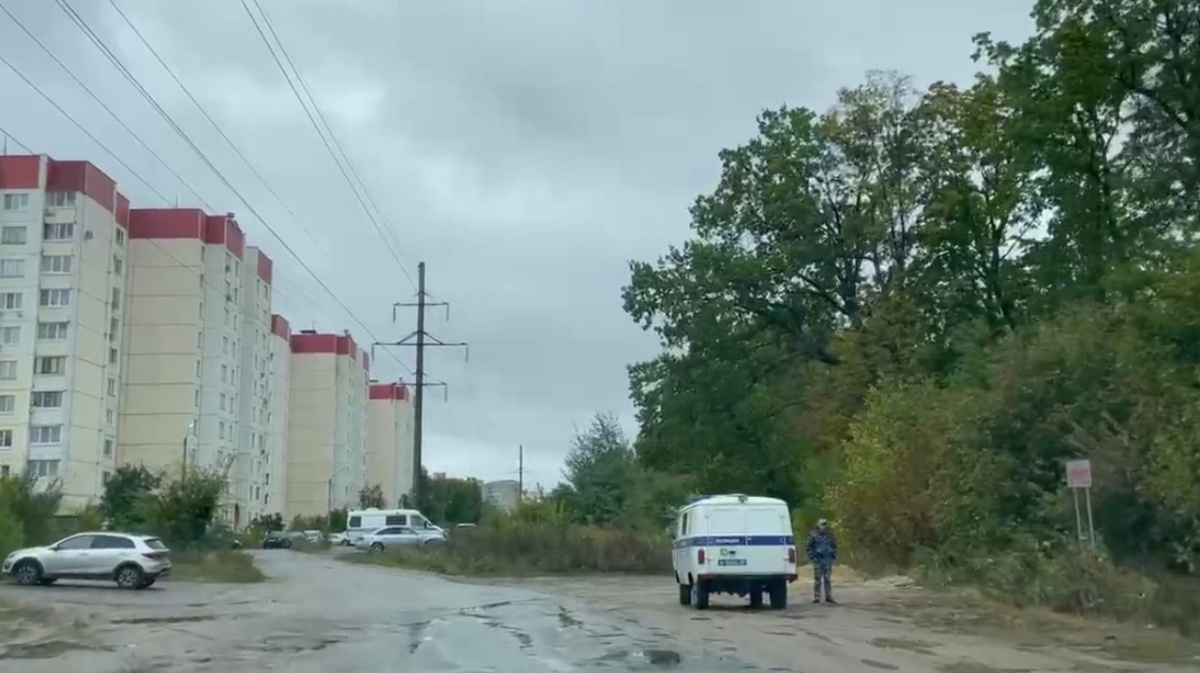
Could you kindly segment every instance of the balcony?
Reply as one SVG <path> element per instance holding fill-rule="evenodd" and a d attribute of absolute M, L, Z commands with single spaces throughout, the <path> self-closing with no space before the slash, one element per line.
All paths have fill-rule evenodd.
<path fill-rule="evenodd" d="M 44 220 L 44 224 L 63 224 L 74 223 L 76 220 L 76 209 L 73 207 L 51 207 L 45 209 Z"/>

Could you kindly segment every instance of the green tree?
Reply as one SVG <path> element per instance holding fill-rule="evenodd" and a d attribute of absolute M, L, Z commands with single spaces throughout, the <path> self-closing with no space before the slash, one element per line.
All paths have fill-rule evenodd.
<path fill-rule="evenodd" d="M 163 481 L 163 476 L 150 470 L 143 465 L 123 465 L 117 467 L 111 474 L 105 486 L 100 505 L 105 517 L 115 529 L 137 529 L 146 523 L 141 517 L 142 511 L 139 504 L 146 495 L 153 492 L 160 487 Z"/>
<path fill-rule="evenodd" d="M 384 497 L 381 485 L 377 484 L 364 486 L 358 494 L 359 504 L 359 508 L 383 508 L 387 507 Z"/>

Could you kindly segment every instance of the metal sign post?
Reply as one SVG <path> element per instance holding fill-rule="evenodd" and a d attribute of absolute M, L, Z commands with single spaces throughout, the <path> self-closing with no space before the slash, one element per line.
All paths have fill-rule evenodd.
<path fill-rule="evenodd" d="M 1066 477 L 1067 485 L 1072 491 L 1076 517 L 1078 539 L 1081 545 L 1087 540 L 1094 550 L 1096 543 L 1090 492 L 1092 485 L 1092 471 L 1089 459 L 1077 459 L 1066 462 Z M 1083 518 L 1080 507 L 1079 491 L 1083 490 L 1084 494 L 1088 532 L 1086 538 L 1083 529 Z"/>

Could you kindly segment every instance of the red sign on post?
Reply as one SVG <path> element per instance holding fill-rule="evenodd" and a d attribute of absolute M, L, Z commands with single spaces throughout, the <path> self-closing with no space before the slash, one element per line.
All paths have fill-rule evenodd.
<path fill-rule="evenodd" d="M 1082 488 L 1086 489 L 1092 487 L 1092 473 L 1090 460 L 1084 459 L 1067 461 L 1066 466 L 1066 480 L 1069 488 Z"/>

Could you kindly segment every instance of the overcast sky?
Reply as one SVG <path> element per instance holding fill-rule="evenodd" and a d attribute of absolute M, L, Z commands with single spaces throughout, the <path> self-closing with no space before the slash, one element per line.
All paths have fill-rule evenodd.
<path fill-rule="evenodd" d="M 656 342 L 622 313 L 620 297 L 629 258 L 653 259 L 687 236 L 688 205 L 716 183 L 718 151 L 751 138 L 758 111 L 783 104 L 825 107 L 839 86 L 856 84 L 870 68 L 911 73 L 921 85 L 939 79 L 966 82 L 972 74 L 970 35 L 986 30 L 1017 40 L 1029 31 L 1027 0 L 724 0 L 437 0 L 259 0 L 394 234 L 405 269 L 415 278 L 417 260 L 427 261 L 430 293 L 452 304 L 450 319 L 434 310 L 428 329 L 444 341 L 470 341 L 470 362 L 458 350 L 442 349 L 426 359 L 431 377 L 450 383 L 448 403 L 432 388 L 426 410 L 426 463 L 432 470 L 491 479 L 516 477 L 517 445 L 525 444 L 528 482 L 556 483 L 572 433 L 598 411 L 612 411 L 635 433 L 625 366 L 655 354 Z M 164 200 L 236 213 L 251 242 L 276 259 L 276 308 L 298 328 L 351 329 L 360 343 L 398 340 L 415 327 L 411 310 L 392 325 L 390 305 L 415 293 L 329 155 L 238 0 L 114 0 L 282 200 L 278 202 L 192 104 L 107 0 L 66 0 L 241 194 L 237 197 L 118 72 L 53 0 L 0 0 L 182 178 L 182 184 L 1 12 L 0 52 L 115 154 L 104 150 L 0 63 L 0 126 L 34 150 L 62 159 L 88 159 L 116 178 L 135 206 L 162 206 Z M 412 352 L 408 349 L 377 358 L 375 376 L 411 379 Z M 244 198 L 366 327 L 351 318 L 240 199 Z"/>

